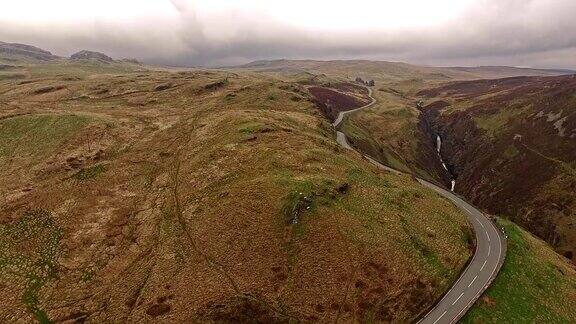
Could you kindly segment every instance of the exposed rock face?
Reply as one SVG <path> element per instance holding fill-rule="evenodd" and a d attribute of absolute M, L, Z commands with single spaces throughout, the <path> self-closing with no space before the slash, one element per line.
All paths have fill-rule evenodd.
<path fill-rule="evenodd" d="M 442 137 L 434 123 L 438 117 L 439 110 L 449 104 L 442 101 L 438 101 L 424 108 L 420 104 L 416 105 L 421 112 L 418 124 L 418 131 L 417 135 L 418 141 L 418 146 L 416 158 L 416 163 L 421 169 L 426 169 L 429 174 L 440 181 L 448 188 L 452 188 L 453 172 L 451 166 L 446 164 L 442 164 L 444 152 L 438 148 L 437 140 L 438 136 Z"/>
<path fill-rule="evenodd" d="M 443 138 L 442 154 L 452 172 L 458 179 L 457 191 L 488 211 L 509 217 L 555 247 L 558 252 L 573 260 L 576 244 L 576 76 L 556 77 L 525 77 L 452 83 L 435 89 L 422 91 L 420 95 L 428 97 L 430 104 L 424 108 L 422 116 L 434 132 Z"/>
<path fill-rule="evenodd" d="M 76 53 L 72 55 L 71 56 L 70 58 L 74 60 L 83 60 L 92 59 L 101 61 L 106 62 L 113 62 L 114 60 L 110 57 L 102 53 L 84 50 L 81 51 Z"/>
<path fill-rule="evenodd" d="M 0 55 L 13 56 L 20 56 L 45 61 L 56 59 L 58 57 L 47 51 L 33 46 L 22 44 L 14 43 L 10 43 L 0 42 Z"/>

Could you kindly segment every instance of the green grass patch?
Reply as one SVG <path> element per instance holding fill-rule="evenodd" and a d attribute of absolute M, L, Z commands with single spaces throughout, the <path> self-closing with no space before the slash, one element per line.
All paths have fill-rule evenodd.
<path fill-rule="evenodd" d="M 34 115 L 10 118 L 0 121 L 0 161 L 4 159 L 15 157 L 22 158 L 28 158 L 33 162 L 54 151 L 70 137 L 84 127 L 90 122 L 90 118 L 85 116 L 71 115 Z"/>
<path fill-rule="evenodd" d="M 95 273 L 94 270 L 90 269 L 86 269 L 82 271 L 81 280 L 84 282 L 88 282 L 92 280 Z"/>
<path fill-rule="evenodd" d="M 6 283 L 24 287 L 22 294 L 22 301 L 28 309 L 40 323 L 50 323 L 48 317 L 41 307 L 38 297 L 40 289 L 48 282 L 56 279 L 58 275 L 58 268 L 57 261 L 60 254 L 60 240 L 62 236 L 62 231 L 48 212 L 43 210 L 26 212 L 21 219 L 13 223 L 0 224 L 0 280 Z"/>
<path fill-rule="evenodd" d="M 422 240 L 421 235 L 408 221 L 405 217 L 400 217 L 401 224 L 403 229 L 408 236 L 411 247 L 417 252 L 421 259 L 425 262 L 428 267 L 437 273 L 442 277 L 446 278 L 450 277 L 451 273 L 442 263 L 435 252 Z"/>
<path fill-rule="evenodd" d="M 401 118 L 408 119 L 413 118 L 416 116 L 415 115 L 411 109 L 404 107 L 403 108 L 388 110 L 384 112 L 384 115 L 388 115 L 395 118 Z"/>
<path fill-rule="evenodd" d="M 80 181 L 84 181 L 92 179 L 96 177 L 102 173 L 106 171 L 105 165 L 101 164 L 100 164 L 90 167 L 82 169 L 73 175 L 72 178 L 73 178 Z"/>
<path fill-rule="evenodd" d="M 285 196 L 282 208 L 284 223 L 288 225 L 297 225 L 301 223 L 301 215 L 307 212 L 313 212 L 318 206 L 322 205 L 327 206 L 332 204 L 337 201 L 339 195 L 345 194 L 351 186 L 347 183 L 337 184 L 334 180 L 323 178 L 315 178 L 304 180 L 287 179 L 283 177 L 280 181 L 289 188 L 288 194 Z"/>
<path fill-rule="evenodd" d="M 371 135 L 361 127 L 357 126 L 353 119 L 346 116 L 343 122 L 341 127 L 341 131 L 347 135 L 351 139 L 354 141 L 361 141 L 365 142 L 371 145 L 375 150 L 378 146 L 377 141 L 373 140 Z"/>
<path fill-rule="evenodd" d="M 239 132 L 245 134 L 263 133 L 270 132 L 274 130 L 272 127 L 256 122 L 249 122 L 251 123 L 246 123 L 240 126 Z"/>
<path fill-rule="evenodd" d="M 499 224 L 504 226 L 508 234 L 508 248 L 506 260 L 500 273 L 484 296 L 484 300 L 478 301 L 463 319 L 462 323 L 572 323 L 576 322 L 576 279 L 576 274 L 572 268 L 566 264 L 543 242 L 533 237 L 512 222 L 500 219 Z"/>
<path fill-rule="evenodd" d="M 354 119 L 345 117 L 340 130 L 345 133 L 350 142 L 361 149 L 362 152 L 366 153 L 382 163 L 398 170 L 405 172 L 410 172 L 410 170 L 402 160 L 402 158 L 390 150 L 384 145 L 379 144 L 370 133 L 361 126 L 356 125 Z"/>
<path fill-rule="evenodd" d="M 517 117 L 529 107 L 523 107 L 513 104 L 513 105 L 504 109 L 497 110 L 495 113 L 488 115 L 482 115 L 474 118 L 476 125 L 487 132 L 489 136 L 493 137 L 494 136 L 501 131 L 504 130 L 506 125 L 512 120 Z"/>

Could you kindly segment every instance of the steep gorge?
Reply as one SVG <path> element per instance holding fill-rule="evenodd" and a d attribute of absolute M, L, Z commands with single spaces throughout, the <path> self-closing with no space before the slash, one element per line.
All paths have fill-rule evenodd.
<path fill-rule="evenodd" d="M 421 119 L 425 124 L 430 125 L 431 135 L 438 134 L 442 139 L 442 155 L 450 171 L 457 179 L 456 191 L 491 213 L 503 215 L 512 219 L 549 243 L 560 253 L 573 261 L 576 244 L 576 236 L 574 229 L 576 217 L 576 80 L 573 76 L 557 77 L 528 77 L 460 82 L 451 83 L 438 88 L 421 91 L 419 95 L 428 103 L 422 109 Z"/>

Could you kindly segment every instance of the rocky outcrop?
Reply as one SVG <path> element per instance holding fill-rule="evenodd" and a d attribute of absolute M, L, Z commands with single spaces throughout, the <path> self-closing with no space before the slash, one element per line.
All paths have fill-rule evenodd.
<path fill-rule="evenodd" d="M 114 61 L 112 58 L 102 53 L 98 52 L 83 50 L 81 51 L 76 53 L 72 55 L 71 55 L 70 59 L 75 60 L 96 60 L 109 63 Z"/>
<path fill-rule="evenodd" d="M 9 57 L 13 56 L 20 57 L 29 58 L 37 60 L 46 61 L 57 59 L 58 57 L 54 55 L 50 52 L 33 46 L 22 44 L 14 43 L 10 43 L 0 42 L 0 55 Z"/>

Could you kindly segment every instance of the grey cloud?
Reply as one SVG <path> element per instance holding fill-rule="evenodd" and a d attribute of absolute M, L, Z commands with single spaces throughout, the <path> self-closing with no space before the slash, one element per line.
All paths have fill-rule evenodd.
<path fill-rule="evenodd" d="M 489 64 L 576 68 L 576 0 L 481 0 L 465 15 L 452 22 L 432 28 L 395 31 L 375 31 L 360 33 L 329 32 L 317 33 L 281 24 L 268 18 L 245 15 L 233 16 L 234 20 L 215 23 L 201 19 L 187 1 L 171 0 L 180 15 L 177 21 L 158 20 L 132 26 L 106 24 L 53 29 L 22 26 L 10 26 L 0 29 L 0 40 L 22 42 L 40 46 L 61 55 L 67 55 L 79 49 L 89 49 L 103 51 L 115 57 L 134 57 L 153 63 L 171 65 L 219 65 L 236 64 L 258 59 L 285 58 L 339 59 L 356 58 L 395 60 L 426 64 L 455 65 L 478 65 Z M 214 36 L 214 29 L 223 29 L 223 37 Z"/>

